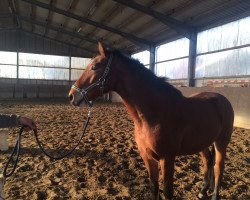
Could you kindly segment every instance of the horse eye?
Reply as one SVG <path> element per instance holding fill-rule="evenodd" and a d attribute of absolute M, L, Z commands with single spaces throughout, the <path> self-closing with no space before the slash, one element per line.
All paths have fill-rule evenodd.
<path fill-rule="evenodd" d="M 97 69 L 96 65 L 94 65 L 91 67 L 91 71 L 92 69 L 93 71 Z"/>

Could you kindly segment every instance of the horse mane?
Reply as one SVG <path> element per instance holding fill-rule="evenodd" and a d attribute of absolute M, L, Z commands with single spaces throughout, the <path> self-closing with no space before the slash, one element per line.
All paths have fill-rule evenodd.
<path fill-rule="evenodd" d="M 150 84 L 160 90 L 162 90 L 172 94 L 175 96 L 182 96 L 182 93 L 172 85 L 165 81 L 168 79 L 165 77 L 157 77 L 152 71 L 148 69 L 138 60 L 127 56 L 123 54 L 119 51 L 114 49 L 113 54 L 121 58 L 126 64 L 130 70 L 137 74 L 140 78 L 140 79 L 150 83 Z"/>

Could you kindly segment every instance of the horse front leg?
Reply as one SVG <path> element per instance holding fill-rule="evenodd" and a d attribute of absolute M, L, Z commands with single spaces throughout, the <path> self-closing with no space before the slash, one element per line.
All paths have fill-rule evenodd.
<path fill-rule="evenodd" d="M 150 187 L 151 192 L 152 196 L 152 200 L 159 200 L 159 177 L 158 162 L 147 155 L 146 151 L 145 151 L 138 149 L 140 150 L 140 154 L 144 162 L 147 169 L 149 175 Z"/>
<path fill-rule="evenodd" d="M 140 132 L 135 131 L 135 139 L 140 155 L 142 158 L 144 162 L 148 172 L 150 185 L 151 195 L 151 199 L 154 200 L 159 200 L 160 197 L 159 192 L 159 176 L 158 161 L 152 157 L 150 149 L 146 146 L 144 137 L 143 139 L 142 139 L 139 133 Z"/>
<path fill-rule="evenodd" d="M 173 184 L 174 168 L 175 156 L 168 156 L 161 160 L 160 159 L 160 163 L 162 172 L 164 187 L 163 191 L 166 200 L 171 200 L 173 197 Z"/>

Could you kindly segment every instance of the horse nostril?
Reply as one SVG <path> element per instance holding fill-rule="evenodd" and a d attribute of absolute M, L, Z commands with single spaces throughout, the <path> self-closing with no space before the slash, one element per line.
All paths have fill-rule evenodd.
<path fill-rule="evenodd" d="M 74 98 L 73 94 L 70 94 L 69 97 L 70 102 L 73 102 Z"/>

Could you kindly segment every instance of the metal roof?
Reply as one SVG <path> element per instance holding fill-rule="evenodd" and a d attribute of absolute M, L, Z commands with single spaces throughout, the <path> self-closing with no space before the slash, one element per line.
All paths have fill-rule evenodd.
<path fill-rule="evenodd" d="M 38 0 L 0 0 L 0 30 L 6 29 L 21 29 L 27 32 L 38 34 L 45 37 L 57 40 L 87 49 L 92 51 L 96 51 L 96 45 L 97 41 L 102 41 L 109 46 L 113 48 L 117 48 L 129 53 L 132 53 L 147 49 L 152 45 L 154 46 L 183 36 L 189 37 L 193 31 L 198 31 L 250 15 L 250 0 L 133 0 Z"/>

